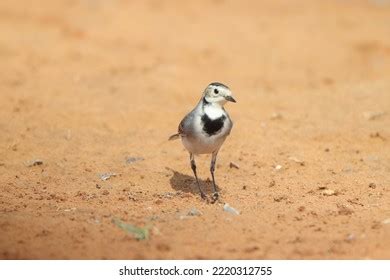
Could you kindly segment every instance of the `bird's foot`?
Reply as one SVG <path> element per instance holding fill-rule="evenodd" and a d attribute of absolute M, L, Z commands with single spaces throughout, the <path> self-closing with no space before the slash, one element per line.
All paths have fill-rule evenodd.
<path fill-rule="evenodd" d="M 203 192 L 201 192 L 200 195 L 202 199 L 207 200 L 208 200 L 208 199 L 205 193 Z"/>
<path fill-rule="evenodd" d="M 219 193 L 218 192 L 214 192 L 212 195 L 212 202 L 210 203 L 216 203 L 214 202 L 218 201 L 219 197 Z"/>

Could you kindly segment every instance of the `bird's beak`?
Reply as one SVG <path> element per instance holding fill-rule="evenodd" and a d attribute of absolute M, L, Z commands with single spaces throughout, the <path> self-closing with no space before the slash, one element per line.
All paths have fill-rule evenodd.
<path fill-rule="evenodd" d="M 236 101 L 233 97 L 229 95 L 230 96 L 225 96 L 225 99 L 228 101 L 236 103 Z"/>

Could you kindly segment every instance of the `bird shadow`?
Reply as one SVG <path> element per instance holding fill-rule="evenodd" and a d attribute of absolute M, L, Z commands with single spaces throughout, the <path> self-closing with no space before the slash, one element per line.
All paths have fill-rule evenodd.
<path fill-rule="evenodd" d="M 177 191 L 180 191 L 193 194 L 200 195 L 200 193 L 194 176 L 187 175 L 171 169 L 168 169 L 173 172 L 173 174 L 170 179 L 170 184 L 173 189 Z M 209 178 L 207 180 L 203 180 L 198 177 L 199 179 L 200 186 L 202 189 L 206 194 L 210 194 L 214 193 L 212 182 Z M 216 185 L 217 191 L 219 191 L 219 189 L 218 185 Z"/>

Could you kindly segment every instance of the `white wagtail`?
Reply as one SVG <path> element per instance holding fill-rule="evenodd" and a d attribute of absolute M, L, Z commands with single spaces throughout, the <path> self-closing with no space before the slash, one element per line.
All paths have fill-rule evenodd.
<path fill-rule="evenodd" d="M 172 135 L 169 140 L 181 139 L 184 146 L 190 153 L 190 160 L 192 169 L 202 198 L 206 200 L 206 195 L 201 189 L 197 175 L 195 160 L 195 155 L 202 154 L 212 154 L 210 170 L 214 189 L 213 198 L 215 202 L 219 197 L 215 181 L 214 174 L 216 159 L 219 150 L 228 135 L 229 135 L 233 125 L 232 121 L 223 106 L 227 101 L 236 102 L 232 95 L 231 90 L 225 85 L 221 83 L 215 82 L 208 85 L 204 91 L 201 99 L 195 108 L 191 112 L 186 115 L 179 125 L 177 134 Z"/>

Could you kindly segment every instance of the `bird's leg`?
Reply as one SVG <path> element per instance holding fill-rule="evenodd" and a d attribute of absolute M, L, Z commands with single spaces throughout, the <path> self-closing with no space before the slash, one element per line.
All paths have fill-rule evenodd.
<path fill-rule="evenodd" d="M 197 185 L 200 192 L 200 196 L 201 194 L 202 199 L 206 199 L 206 195 L 205 194 L 202 190 L 200 186 L 200 184 L 197 176 L 196 167 L 195 159 L 193 154 L 191 153 L 190 152 L 190 157 L 191 167 L 193 171 L 194 175 L 196 179 Z"/>
<path fill-rule="evenodd" d="M 216 187 L 215 179 L 214 175 L 216 159 L 218 152 L 218 151 L 212 153 L 212 157 L 211 161 L 210 170 L 212 178 L 213 187 L 214 189 L 213 198 L 214 202 L 219 199 L 219 194 Z"/>

